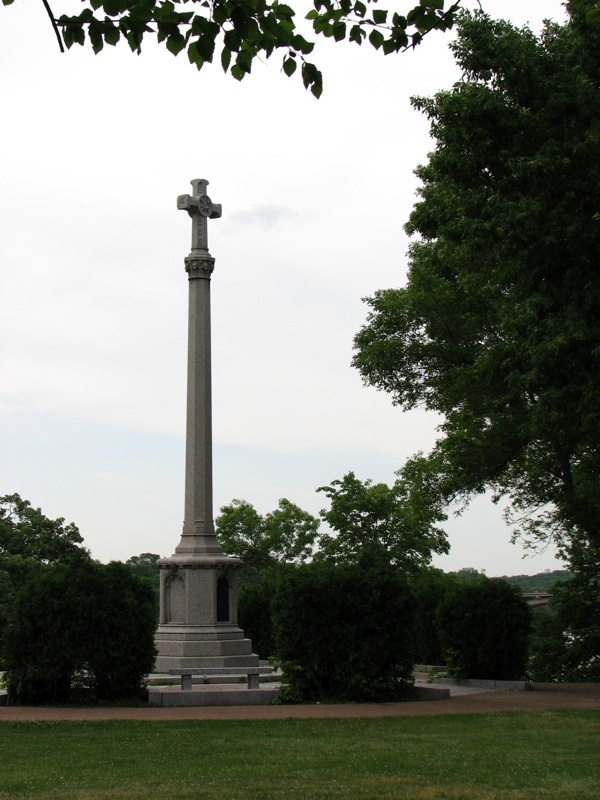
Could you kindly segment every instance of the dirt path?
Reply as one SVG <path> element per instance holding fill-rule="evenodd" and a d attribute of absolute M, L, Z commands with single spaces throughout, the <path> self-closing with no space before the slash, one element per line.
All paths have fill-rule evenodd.
<path fill-rule="evenodd" d="M 156 707 L 123 708 L 119 707 L 98 708 L 48 707 L 0 707 L 0 721 L 60 721 L 129 720 L 233 720 L 303 718 L 361 718 L 494 712 L 500 711 L 545 710 L 568 708 L 600 710 L 600 684 L 534 684 L 534 691 L 502 691 L 472 692 L 455 696 L 445 700 L 396 703 L 332 705 L 264 706 L 197 707 L 170 708 Z"/>

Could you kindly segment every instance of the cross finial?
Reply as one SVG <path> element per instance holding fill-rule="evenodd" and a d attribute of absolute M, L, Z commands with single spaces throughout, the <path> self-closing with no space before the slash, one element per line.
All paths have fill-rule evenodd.
<path fill-rule="evenodd" d="M 193 195 L 180 195 L 177 199 L 177 208 L 186 210 L 192 219 L 192 255 L 199 251 L 208 252 L 207 228 L 207 218 L 214 219 L 222 216 L 222 206 L 218 204 L 213 204 L 206 192 L 206 188 L 209 182 L 204 179 L 193 179 L 191 183 L 193 190 Z"/>

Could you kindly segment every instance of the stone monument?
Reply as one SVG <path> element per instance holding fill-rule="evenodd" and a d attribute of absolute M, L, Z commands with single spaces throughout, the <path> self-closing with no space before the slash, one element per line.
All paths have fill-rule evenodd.
<path fill-rule="evenodd" d="M 176 201 L 178 209 L 186 210 L 192 219 L 192 249 L 184 261 L 189 280 L 187 407 L 185 489 L 185 512 L 181 539 L 172 556 L 158 561 L 160 572 L 160 619 L 155 640 L 158 651 L 155 671 L 206 675 L 253 671 L 259 666 L 258 656 L 252 653 L 252 645 L 237 624 L 237 599 L 236 570 L 240 560 L 225 555 L 216 537 L 213 520 L 212 475 L 211 355 L 210 282 L 215 262 L 208 251 L 207 220 L 221 217 L 221 205 L 213 204 L 206 191 L 208 180 L 192 180 L 193 193 L 179 196 Z"/>

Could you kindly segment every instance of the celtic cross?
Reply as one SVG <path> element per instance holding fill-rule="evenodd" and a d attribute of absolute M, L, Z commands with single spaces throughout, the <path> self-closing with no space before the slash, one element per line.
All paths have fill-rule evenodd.
<path fill-rule="evenodd" d="M 204 179 L 193 179 L 191 183 L 193 190 L 193 194 L 180 195 L 177 199 L 177 208 L 186 210 L 192 219 L 192 251 L 190 255 L 197 255 L 200 250 L 204 254 L 208 252 L 207 219 L 221 218 L 223 207 L 219 204 L 213 204 L 206 192 L 208 181 Z"/>

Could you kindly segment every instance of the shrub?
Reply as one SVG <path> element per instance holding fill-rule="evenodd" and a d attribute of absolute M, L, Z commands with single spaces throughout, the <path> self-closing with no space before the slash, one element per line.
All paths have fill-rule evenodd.
<path fill-rule="evenodd" d="M 417 606 L 415 637 L 414 646 L 416 663 L 428 665 L 441 665 L 445 663 L 445 654 L 440 640 L 436 613 L 439 605 L 446 595 L 450 591 L 458 584 L 460 579 L 453 575 L 448 575 L 437 569 L 424 569 L 410 578 L 410 584 L 415 594 Z"/>
<path fill-rule="evenodd" d="M 449 670 L 456 678 L 473 678 L 514 680 L 522 678 L 526 671 L 528 640 L 531 622 L 531 612 L 518 590 L 502 580 L 481 578 L 477 583 L 457 585 L 447 593 L 436 613 L 440 637 Z"/>
<path fill-rule="evenodd" d="M 16 595 L 12 624 L 7 630 L 4 642 L 5 676 L 11 703 L 37 704 L 68 701 L 77 697 L 77 689 L 85 689 L 87 699 L 113 700 L 140 694 L 144 677 L 152 669 L 155 656 L 154 641 L 154 604 L 151 590 L 122 564 L 100 565 L 85 559 L 78 563 L 41 566 L 29 575 Z"/>
<path fill-rule="evenodd" d="M 405 579 L 398 570 L 384 562 L 366 568 L 356 565 L 338 565 L 322 562 L 287 568 L 278 572 L 272 604 L 272 625 L 277 657 L 281 660 L 287 683 L 287 696 L 297 701 L 360 701 L 367 702 L 397 699 L 412 686 L 412 647 L 415 611 L 415 601 Z"/>
<path fill-rule="evenodd" d="M 267 659 L 274 655 L 274 649 L 271 618 L 271 600 L 273 589 L 273 581 L 269 576 L 269 569 L 262 572 L 262 582 L 257 584 L 247 584 L 240 587 L 238 603 L 238 621 L 246 636 L 252 640 L 253 651 L 263 659 Z"/>

